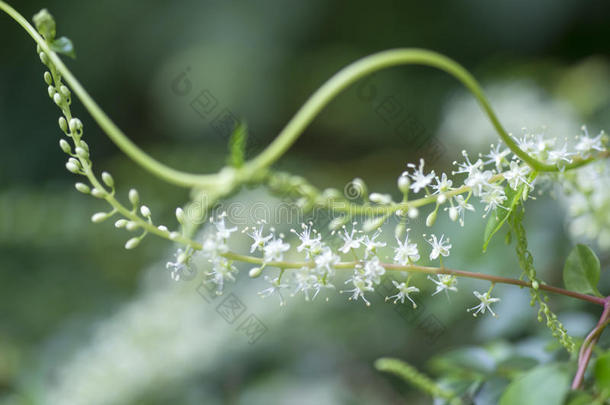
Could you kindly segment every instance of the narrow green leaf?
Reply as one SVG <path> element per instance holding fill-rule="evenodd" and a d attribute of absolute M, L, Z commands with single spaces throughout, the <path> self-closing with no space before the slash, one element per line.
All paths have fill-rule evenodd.
<path fill-rule="evenodd" d="M 563 274 L 564 284 L 567 289 L 585 294 L 593 294 L 598 296 L 602 296 L 597 289 L 597 285 L 600 277 L 600 264 L 599 260 L 593 251 L 585 245 L 577 244 L 572 250 L 568 256 L 564 267 Z"/>
<path fill-rule="evenodd" d="M 61 37 L 49 43 L 50 48 L 57 53 L 64 54 L 73 58 L 76 58 L 74 47 L 72 41 L 66 37 Z"/>
<path fill-rule="evenodd" d="M 500 405 L 562 405 L 569 390 L 569 384 L 570 378 L 566 367 L 559 364 L 547 364 L 535 368 L 529 371 L 522 376 L 511 383 L 500 399 Z"/>
<path fill-rule="evenodd" d="M 501 228 L 508 218 L 510 214 L 518 203 L 523 193 L 524 188 L 528 186 L 526 184 L 522 184 L 515 192 L 508 184 L 505 188 L 505 193 L 507 197 L 507 202 L 508 204 L 507 209 L 502 208 L 498 208 L 495 212 L 491 214 L 485 228 L 483 250 L 485 252 L 491 239 Z"/>
<path fill-rule="evenodd" d="M 244 123 L 240 122 L 235 128 L 230 137 L 229 142 L 229 152 L 230 152 L 228 164 L 234 167 L 240 167 L 244 165 L 245 159 L 245 152 L 247 140 L 247 128 Z"/>

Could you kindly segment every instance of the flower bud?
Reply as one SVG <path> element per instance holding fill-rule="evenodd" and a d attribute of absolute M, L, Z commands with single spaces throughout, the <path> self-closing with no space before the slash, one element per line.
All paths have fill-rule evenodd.
<path fill-rule="evenodd" d="M 133 249 L 139 245 L 140 241 L 141 240 L 137 237 L 135 237 L 128 240 L 125 245 L 125 249 L 129 250 Z"/>
<path fill-rule="evenodd" d="M 138 228 L 138 224 L 136 222 L 132 221 L 128 221 L 125 226 L 125 228 L 129 231 L 134 231 Z"/>
<path fill-rule="evenodd" d="M 338 229 L 344 225 L 350 220 L 350 216 L 340 216 L 335 218 L 330 222 L 329 227 L 330 230 L 333 231 Z"/>
<path fill-rule="evenodd" d="M 426 226 L 431 227 L 434 223 L 436 220 L 437 215 L 437 211 L 435 210 L 434 210 L 427 216 L 426 221 Z"/>
<path fill-rule="evenodd" d="M 84 159 L 88 159 L 89 155 L 87 151 L 82 148 L 82 147 L 79 146 L 75 148 L 75 152 L 80 158 Z"/>
<path fill-rule="evenodd" d="M 41 62 L 46 65 L 48 64 L 48 57 L 44 52 L 40 52 L 39 55 Z"/>
<path fill-rule="evenodd" d="M 380 217 L 368 219 L 364 222 L 362 228 L 364 232 L 370 232 L 382 226 L 386 219 L 385 215 Z"/>
<path fill-rule="evenodd" d="M 71 132 L 77 132 L 81 130 L 82 128 L 82 122 L 77 118 L 72 118 L 69 122 L 69 127 Z"/>
<path fill-rule="evenodd" d="M 53 79 L 52 81 L 52 76 L 49 71 L 46 71 L 44 74 L 44 80 L 47 85 L 52 85 Z"/>
<path fill-rule="evenodd" d="M 169 234 L 169 239 L 171 240 L 175 240 L 179 238 L 180 236 L 180 234 L 179 233 L 174 231 Z"/>
<path fill-rule="evenodd" d="M 149 208 L 145 205 L 143 205 L 140 207 L 140 211 L 141 215 L 147 218 L 151 216 L 151 212 Z"/>
<path fill-rule="evenodd" d="M 103 198 L 106 196 L 106 192 L 105 191 L 98 188 L 93 188 L 91 191 L 91 195 L 97 198 Z"/>
<path fill-rule="evenodd" d="M 177 220 L 180 224 L 184 224 L 185 220 L 185 216 L 184 211 L 182 208 L 179 207 L 177 208 L 175 213 Z"/>
<path fill-rule="evenodd" d="M 68 97 L 72 94 L 71 93 L 68 87 L 64 85 L 63 84 L 60 88 L 60 91 L 63 96 L 67 98 Z"/>
<path fill-rule="evenodd" d="M 66 120 L 65 117 L 61 116 L 59 119 L 59 126 L 60 128 L 64 133 L 67 132 L 68 128 L 68 125 Z"/>
<path fill-rule="evenodd" d="M 75 184 L 75 189 L 84 194 L 88 194 L 91 192 L 90 187 L 83 183 L 79 182 Z"/>
<path fill-rule="evenodd" d="M 71 172 L 76 174 L 79 173 L 79 167 L 72 162 L 70 161 L 68 161 L 65 166 L 67 170 Z"/>
<path fill-rule="evenodd" d="M 52 86 L 48 86 L 48 94 L 50 98 L 53 98 L 56 93 L 56 91 L 54 87 Z"/>
<path fill-rule="evenodd" d="M 118 228 L 123 228 L 127 225 L 128 221 L 127 220 L 122 218 L 122 219 L 117 220 L 114 224 L 115 227 Z"/>
<path fill-rule="evenodd" d="M 419 213 L 418 209 L 415 207 L 409 207 L 407 214 L 409 218 L 414 219 L 418 217 Z"/>
<path fill-rule="evenodd" d="M 455 222 L 457 220 L 458 216 L 458 211 L 456 207 L 450 207 L 449 210 L 449 216 L 451 220 Z"/>
<path fill-rule="evenodd" d="M 64 153 L 69 154 L 73 153 L 69 144 L 66 140 L 62 139 L 60 139 L 59 143 L 60 147 Z"/>
<path fill-rule="evenodd" d="M 447 198 L 445 194 L 441 193 L 438 197 L 437 200 L 437 204 L 442 205 L 440 204 L 444 204 L 447 200 Z"/>
<path fill-rule="evenodd" d="M 94 223 L 100 223 L 107 219 L 109 217 L 108 213 L 102 212 L 97 212 L 99 213 L 95 213 L 91 218 L 91 221 Z"/>
<path fill-rule="evenodd" d="M 406 225 L 405 223 L 401 221 L 395 228 L 394 235 L 396 239 L 402 239 L 403 236 L 406 230 Z"/>
<path fill-rule="evenodd" d="M 168 228 L 167 227 L 163 225 L 160 225 L 156 228 L 159 230 L 163 232 L 169 232 Z"/>
<path fill-rule="evenodd" d="M 61 105 L 63 100 L 62 96 L 58 93 L 55 93 L 53 96 L 53 101 L 54 101 L 56 105 L 60 106 Z"/>
<path fill-rule="evenodd" d="M 130 189 L 128 196 L 129 200 L 132 204 L 132 205 L 137 206 L 139 203 L 139 194 L 136 189 Z"/>
<path fill-rule="evenodd" d="M 398 182 L 397 182 L 399 190 L 404 194 L 405 194 L 409 191 L 410 183 L 408 176 L 403 174 L 398 178 Z"/>
<path fill-rule="evenodd" d="M 114 186 L 114 181 L 112 176 L 107 172 L 103 172 L 101 176 L 104 183 L 109 187 L 113 188 Z"/>
<path fill-rule="evenodd" d="M 262 272 L 262 268 L 260 267 L 254 267 L 248 273 L 251 278 L 256 278 L 260 276 Z"/>
<path fill-rule="evenodd" d="M 389 194 L 371 193 L 369 197 L 369 201 L 382 205 L 388 205 L 392 203 L 392 199 L 390 195 Z"/>

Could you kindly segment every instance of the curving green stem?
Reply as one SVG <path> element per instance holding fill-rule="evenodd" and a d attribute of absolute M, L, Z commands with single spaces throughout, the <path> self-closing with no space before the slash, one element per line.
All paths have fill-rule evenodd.
<path fill-rule="evenodd" d="M 51 50 L 46 42 L 23 16 L 5 2 L 0 0 L 0 8 L 22 26 L 48 56 L 97 123 L 117 146 L 128 156 L 145 169 L 167 182 L 186 187 L 212 187 L 230 184 L 232 189 L 258 175 L 281 157 L 297 139 L 316 116 L 333 98 L 350 85 L 365 76 L 374 72 L 388 67 L 413 64 L 434 67 L 446 72 L 464 84 L 477 100 L 501 138 L 512 151 L 535 170 L 540 172 L 559 171 L 556 166 L 545 164 L 530 156 L 519 147 L 502 126 L 485 96 L 479 84 L 470 73 L 455 61 L 435 52 L 419 49 L 399 49 L 384 51 L 361 59 L 347 66 L 334 75 L 311 96 L 270 145 L 259 155 L 239 169 L 223 174 L 193 174 L 177 170 L 158 161 L 147 154 L 131 141 L 102 110 L 64 64 L 56 53 Z M 563 169 L 578 167 L 593 159 L 577 159 Z"/>

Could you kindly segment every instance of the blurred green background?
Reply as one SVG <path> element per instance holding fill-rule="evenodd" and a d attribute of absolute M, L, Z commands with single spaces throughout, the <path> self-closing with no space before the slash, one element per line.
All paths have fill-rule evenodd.
<path fill-rule="evenodd" d="M 254 345 L 216 311 L 218 301 L 206 302 L 197 291 L 195 282 L 172 283 L 163 265 L 172 256 L 172 246 L 149 237 L 135 252 L 122 249 L 126 237 L 109 224 L 91 225 L 89 217 L 105 205 L 76 193 L 58 144 L 57 109 L 48 99 L 33 41 L 7 15 L 0 15 L 0 382 L 0 403 L 5 404 L 216 404 L 321 404 L 430 403 L 398 380 L 375 372 L 372 361 L 381 356 L 397 356 L 425 369 L 431 356 L 460 346 L 509 341 L 540 358 L 550 334 L 536 322 L 524 291 L 500 288 L 499 319 L 474 320 L 464 309 L 474 305 L 470 291 L 484 285 L 464 281 L 459 295 L 423 299 L 419 314 L 399 311 L 376 296 L 371 309 L 338 295 L 303 306 L 299 297 L 283 307 L 257 296 L 263 281 L 240 280 L 231 290 L 268 330 Z M 228 137 L 214 119 L 221 113 L 244 119 L 250 128 L 250 156 L 269 143 L 309 95 L 339 68 L 370 53 L 395 47 L 421 47 L 441 52 L 463 64 L 482 82 L 506 127 L 517 134 L 524 125 L 561 138 L 575 135 L 585 123 L 595 132 L 610 128 L 610 3 L 601 1 L 426 2 L 404 1 L 211 2 L 35 1 L 21 0 L 11 2 L 27 19 L 44 6 L 57 18 L 58 34 L 72 38 L 78 57 L 67 64 L 106 112 L 138 145 L 160 160 L 186 170 L 212 173 L 224 164 Z M 319 187 L 341 187 L 354 177 L 362 177 L 374 190 L 396 194 L 395 180 L 407 163 L 424 155 L 435 170 L 448 170 L 461 149 L 482 152 L 495 138 L 490 125 L 454 78 L 428 68 L 404 67 L 383 71 L 343 92 L 319 117 L 276 167 L 304 175 Z M 123 195 L 133 184 L 161 222 L 171 222 L 174 208 L 188 200 L 188 191 L 158 182 L 122 155 L 75 100 L 72 111 L 81 118 L 97 169 L 111 170 Z M 527 223 L 537 267 L 549 283 L 561 284 L 560 268 L 573 241 L 565 233 L 562 206 L 543 197 L 529 205 Z M 476 214 L 463 229 L 440 219 L 436 227 L 454 238 L 451 267 L 519 276 L 514 253 L 498 239 L 484 257 L 480 252 L 483 222 Z M 567 300 L 552 300 L 571 331 L 579 335 L 594 322 L 595 309 Z M 247 190 L 232 198 L 247 206 L 278 203 L 263 190 Z M 214 111 L 202 118 L 189 103 L 203 91 L 216 102 Z M 172 90 L 172 83 L 185 71 L 193 89 L 183 97 Z M 256 220 L 246 208 L 240 220 L 250 223 Z M 387 113 L 392 106 L 400 112 L 390 118 Z"/>

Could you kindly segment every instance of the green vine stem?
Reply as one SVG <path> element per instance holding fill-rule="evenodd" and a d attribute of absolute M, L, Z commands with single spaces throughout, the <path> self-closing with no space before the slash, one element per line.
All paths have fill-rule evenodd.
<path fill-rule="evenodd" d="M 519 148 L 515 142 L 502 126 L 490 105 L 476 79 L 458 63 L 444 56 L 434 52 L 420 49 L 399 49 L 384 51 L 361 59 L 340 70 L 312 95 L 269 146 L 255 158 L 238 169 L 224 170 L 216 174 L 195 174 L 179 171 L 156 160 L 144 152 L 121 131 L 96 103 L 57 55 L 24 17 L 4 1 L 0 1 L 0 8 L 24 28 L 46 54 L 95 120 L 114 143 L 128 156 L 145 169 L 167 182 L 186 187 L 216 187 L 233 189 L 253 178 L 257 177 L 284 154 L 316 116 L 336 95 L 359 79 L 376 71 L 393 66 L 413 64 L 434 67 L 446 72 L 461 82 L 474 95 L 503 141 L 515 154 L 534 169 L 541 172 L 553 172 L 559 170 L 557 166 L 546 164 L 535 159 Z M 577 159 L 562 168 L 567 169 L 578 167 L 593 159 Z"/>

